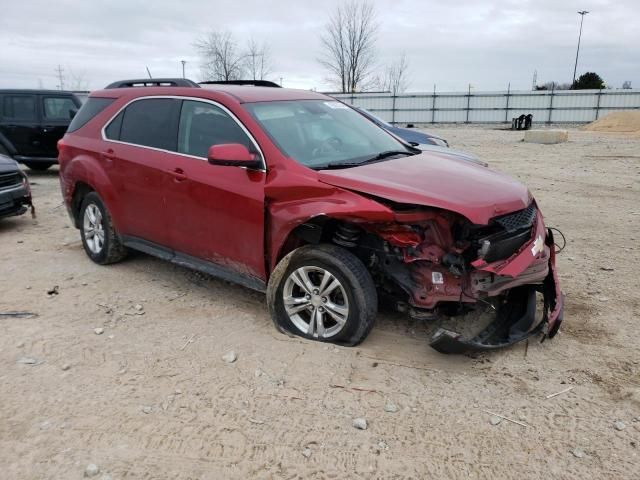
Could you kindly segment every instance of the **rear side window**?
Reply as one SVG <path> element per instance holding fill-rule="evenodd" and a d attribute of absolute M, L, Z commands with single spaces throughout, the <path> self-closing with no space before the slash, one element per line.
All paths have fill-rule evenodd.
<path fill-rule="evenodd" d="M 43 110 L 45 118 L 51 120 L 71 120 L 74 113 L 79 109 L 70 97 L 43 97 Z"/>
<path fill-rule="evenodd" d="M 68 127 L 67 132 L 72 132 L 79 129 L 110 105 L 116 99 L 108 98 L 97 98 L 90 97 L 82 106 L 73 119 Z"/>
<path fill-rule="evenodd" d="M 125 109 L 120 132 L 119 141 L 167 150 L 175 151 L 177 136 L 177 120 L 180 101 L 175 99 L 164 99 L 155 98 L 135 101 Z"/>
<path fill-rule="evenodd" d="M 3 116 L 9 118 L 16 120 L 21 120 L 25 121 L 36 120 L 36 108 L 35 97 L 31 95 L 6 95 L 3 100 Z"/>

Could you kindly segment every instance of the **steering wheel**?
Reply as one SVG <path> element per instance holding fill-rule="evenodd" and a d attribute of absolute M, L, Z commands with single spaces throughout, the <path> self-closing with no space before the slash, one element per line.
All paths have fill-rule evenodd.
<path fill-rule="evenodd" d="M 312 155 L 317 156 L 320 154 L 326 154 L 338 151 L 343 144 L 342 140 L 337 137 L 333 136 L 325 139 L 318 146 L 312 150 Z"/>

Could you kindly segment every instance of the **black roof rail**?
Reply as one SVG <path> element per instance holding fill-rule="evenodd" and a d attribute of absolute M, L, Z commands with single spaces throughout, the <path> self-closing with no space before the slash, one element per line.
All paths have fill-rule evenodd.
<path fill-rule="evenodd" d="M 105 89 L 127 88 L 132 87 L 181 87 L 200 88 L 199 84 L 191 80 L 182 78 L 154 78 L 150 79 L 136 79 L 116 81 L 106 86 Z"/>
<path fill-rule="evenodd" d="M 266 80 L 230 80 L 226 81 L 207 81 L 199 82 L 200 85 L 217 85 L 215 84 L 224 85 L 242 85 L 253 86 L 268 87 L 281 88 L 281 86 L 274 82 Z"/>

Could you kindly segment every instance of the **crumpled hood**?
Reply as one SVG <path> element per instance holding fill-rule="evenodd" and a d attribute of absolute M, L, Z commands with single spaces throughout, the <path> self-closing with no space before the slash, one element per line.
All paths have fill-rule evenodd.
<path fill-rule="evenodd" d="M 487 224 L 492 217 L 516 211 L 527 207 L 531 200 L 530 193 L 524 185 L 508 176 L 452 155 L 430 151 L 412 156 L 388 160 L 344 169 L 318 171 L 319 180 L 335 186 L 387 199 L 399 203 L 423 205 L 449 210 L 461 214 L 475 224 Z"/>

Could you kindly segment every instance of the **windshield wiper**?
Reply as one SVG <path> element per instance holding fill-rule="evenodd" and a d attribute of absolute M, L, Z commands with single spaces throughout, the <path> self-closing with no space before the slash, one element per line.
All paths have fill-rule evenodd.
<path fill-rule="evenodd" d="M 312 167 L 316 170 L 349 168 L 377 162 L 397 155 L 404 155 L 411 156 L 416 154 L 415 152 L 404 150 L 391 150 L 385 151 L 379 153 L 374 156 L 367 158 L 361 162 L 334 162 L 319 166 Z"/>
<path fill-rule="evenodd" d="M 384 151 L 378 154 L 377 155 L 366 160 L 362 163 L 367 163 L 385 159 L 393 156 L 400 155 L 406 155 L 408 156 L 415 155 L 415 153 L 407 150 L 390 150 L 388 151 Z"/>

